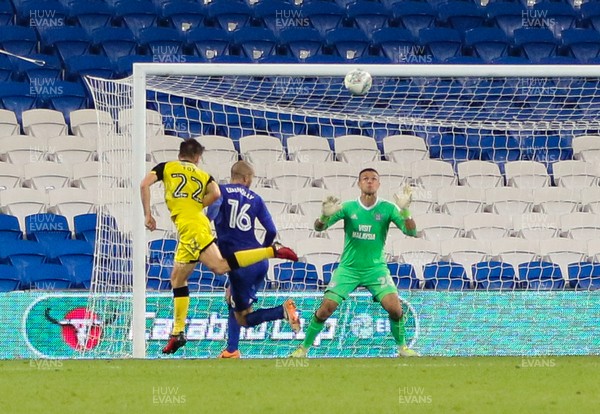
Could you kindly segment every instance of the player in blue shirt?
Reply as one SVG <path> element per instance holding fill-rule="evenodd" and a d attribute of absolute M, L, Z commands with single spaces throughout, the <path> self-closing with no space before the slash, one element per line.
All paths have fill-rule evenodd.
<path fill-rule="evenodd" d="M 238 161 L 231 167 L 231 184 L 220 185 L 221 197 L 208 208 L 207 216 L 214 221 L 217 237 L 217 244 L 222 254 L 226 257 L 234 252 L 242 249 L 269 246 L 273 243 L 277 230 L 263 199 L 249 188 L 254 177 L 254 168 L 246 161 Z M 286 319 L 290 324 L 294 332 L 300 331 L 300 322 L 295 303 L 292 299 L 287 299 L 282 305 L 272 308 L 252 310 L 252 305 L 256 298 L 257 289 L 266 277 L 268 269 L 268 261 L 264 260 L 251 266 L 230 271 L 229 276 L 230 285 L 227 299 L 229 307 L 227 348 L 220 353 L 219 358 L 240 358 L 238 347 L 240 332 L 240 326 L 249 327 L 255 326 L 267 321 Z M 262 244 L 255 237 L 255 220 L 259 221 L 266 231 L 265 239 Z"/>

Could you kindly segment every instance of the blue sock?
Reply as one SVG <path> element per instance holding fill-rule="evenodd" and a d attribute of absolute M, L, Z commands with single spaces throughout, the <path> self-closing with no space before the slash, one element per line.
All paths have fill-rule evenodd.
<path fill-rule="evenodd" d="M 228 323 L 228 327 L 227 352 L 233 352 L 238 349 L 240 334 L 240 326 L 237 321 L 234 314 L 233 308 L 229 305 Z"/>
<path fill-rule="evenodd" d="M 259 309 L 250 313 L 246 315 L 246 319 L 248 326 L 252 327 L 260 324 L 267 321 L 271 321 L 276 320 L 283 319 L 284 315 L 283 306 L 281 305 L 276 307 L 263 309 Z"/>

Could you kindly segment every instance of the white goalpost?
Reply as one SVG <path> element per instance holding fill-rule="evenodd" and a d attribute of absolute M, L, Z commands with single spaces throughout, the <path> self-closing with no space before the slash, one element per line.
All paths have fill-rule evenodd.
<path fill-rule="evenodd" d="M 231 147 L 255 164 L 257 175 L 255 191 L 266 199 L 279 228 L 292 231 L 287 236 L 281 231 L 278 237 L 305 256 L 299 234 L 315 236 L 305 224 L 314 222 L 315 203 L 307 198 L 297 199 L 299 192 L 315 193 L 315 200 L 328 191 L 344 197 L 356 189 L 348 184 L 364 165 L 380 169 L 382 180 L 381 196 L 388 197 L 405 183 L 415 187 L 414 214 L 446 213 L 436 197 L 440 188 L 449 186 L 445 181 L 429 182 L 416 176 L 415 158 L 394 158 L 388 150 L 386 137 L 404 136 L 421 137 L 433 159 L 446 161 L 453 168 L 453 184 L 457 184 L 457 164 L 467 160 L 481 160 L 500 165 L 517 160 L 537 161 L 547 167 L 557 161 L 572 159 L 571 141 L 574 136 L 600 133 L 600 67 L 591 65 L 375 65 L 183 64 L 135 63 L 132 77 L 120 80 L 87 78 L 97 111 L 109 114 L 114 123 L 107 126 L 106 116 L 99 117 L 98 162 L 98 224 L 93 277 L 88 306 L 92 313 L 112 322 L 104 328 L 102 342 L 96 349 L 83 351 L 85 357 L 156 358 L 170 330 L 171 294 L 167 284 L 175 236 L 157 184 L 152 197 L 159 230 L 153 234 L 146 232 L 138 185 L 151 166 L 177 156 L 174 139 L 196 138 L 207 147 L 204 168 L 224 184 L 235 154 L 212 143 L 214 137 L 228 137 Z M 391 344 L 384 314 L 363 292 L 356 293 L 319 337 L 322 346 L 314 353 L 324 356 L 389 356 L 386 346 Z M 387 254 L 390 262 L 414 264 L 418 287 L 399 291 L 407 306 L 409 336 L 426 354 L 443 355 L 445 346 L 450 355 L 461 354 L 447 334 L 448 324 L 460 322 L 456 315 L 447 321 L 439 310 L 427 315 L 429 304 L 446 301 L 434 290 L 425 291 L 422 264 L 427 262 L 425 252 L 417 253 L 414 263 L 394 250 L 394 246 L 410 243 L 396 231 L 390 231 Z M 457 292 L 469 298 L 465 309 L 475 312 L 476 304 L 510 308 L 512 315 L 524 315 L 528 304 L 549 316 L 566 303 L 579 303 L 581 323 L 570 330 L 578 347 L 575 353 L 598 352 L 590 336 L 590 319 L 599 306 L 596 293 L 571 289 L 564 273 L 565 288 L 548 293 L 547 305 L 514 288 L 510 299 L 505 293 L 475 291 L 470 266 L 466 266 L 470 286 Z M 194 276 L 187 337 L 192 339 L 180 353 L 185 357 L 214 357 L 225 344 L 227 309 L 222 299 L 226 277 L 210 275 L 200 266 Z M 289 269 L 272 261 L 268 283 L 257 306 L 271 305 L 288 296 L 297 297 L 306 321 L 319 303 L 325 282 L 322 264 L 333 263 L 342 247 L 339 228 L 320 236 L 335 248 L 314 259 L 316 280 L 277 282 L 274 275 Z M 283 356 L 299 342 L 285 326 L 278 323 L 244 330 L 241 338 L 251 347 L 250 357 Z M 277 188 L 271 171 L 280 160 L 297 180 L 302 174 L 288 163 L 310 164 L 311 181 L 296 188 Z M 342 87 L 345 74 L 358 67 L 373 75 L 373 87 L 366 96 L 353 96 Z M 332 151 L 336 168 L 324 164 L 303 142 L 294 148 L 288 140 L 307 135 L 324 137 Z M 507 318 L 507 330 L 522 328 L 526 337 L 507 354 L 527 353 L 526 342 L 541 343 L 545 326 L 515 325 Z M 252 135 L 277 137 L 283 152 L 273 148 L 245 152 L 243 138 Z M 368 150 L 350 147 L 344 155 L 335 140 L 336 136 L 367 135 L 376 145 Z M 473 355 L 494 354 L 498 350 L 482 343 L 473 348 Z M 467 322 L 458 335 L 476 335 Z M 544 352 L 563 352 L 557 344 L 549 343 Z M 478 312 L 471 315 L 489 324 L 490 333 L 494 324 Z M 488 258 L 492 256 L 492 242 L 487 239 Z M 463 228 L 457 238 L 469 238 Z M 496 294 L 503 298 L 502 305 L 495 303 Z M 444 175 L 431 172 L 436 180 Z"/>

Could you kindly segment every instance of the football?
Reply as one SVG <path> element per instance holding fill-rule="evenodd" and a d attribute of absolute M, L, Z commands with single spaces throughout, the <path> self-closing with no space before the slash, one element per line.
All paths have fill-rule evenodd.
<path fill-rule="evenodd" d="M 365 95 L 368 93 L 372 85 L 372 79 L 371 75 L 367 72 L 363 70 L 359 69 L 355 69 L 349 72 L 348 72 L 344 79 L 344 86 L 351 94 L 360 96 Z"/>

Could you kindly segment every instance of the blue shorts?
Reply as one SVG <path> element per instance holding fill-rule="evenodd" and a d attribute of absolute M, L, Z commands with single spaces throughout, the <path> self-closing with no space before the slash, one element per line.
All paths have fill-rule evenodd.
<path fill-rule="evenodd" d="M 264 260 L 248 267 L 236 269 L 229 272 L 229 279 L 231 295 L 231 304 L 235 312 L 240 312 L 250 308 L 257 299 L 256 294 L 267 276 L 268 266 L 268 260 Z"/>

